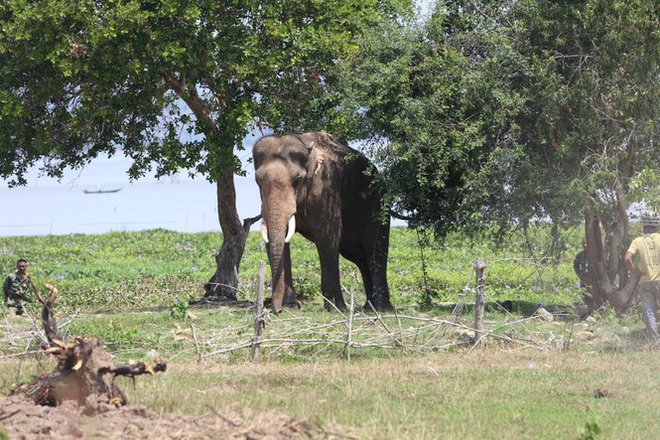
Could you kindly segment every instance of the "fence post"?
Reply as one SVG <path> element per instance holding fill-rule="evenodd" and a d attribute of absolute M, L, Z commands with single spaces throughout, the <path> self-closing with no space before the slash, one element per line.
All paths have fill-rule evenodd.
<path fill-rule="evenodd" d="M 257 362 L 259 357 L 260 341 L 262 330 L 264 326 L 263 310 L 265 282 L 265 263 L 262 259 L 260 263 L 258 275 L 258 291 L 255 306 L 254 337 L 253 335 L 251 359 L 252 362 Z"/>
<path fill-rule="evenodd" d="M 352 342 L 353 321 L 354 317 L 355 310 L 354 303 L 354 284 L 353 282 L 355 278 L 353 273 L 353 275 L 351 278 L 350 301 L 349 315 L 347 319 L 347 328 L 346 343 L 344 349 L 344 356 L 345 360 L 350 361 L 351 359 L 351 353 L 350 353 Z"/>
<path fill-rule="evenodd" d="M 475 331 L 475 347 L 482 348 L 485 344 L 485 339 L 486 335 L 483 331 L 483 321 L 485 309 L 485 301 L 484 294 L 485 278 L 484 273 L 487 266 L 481 259 L 477 258 L 474 262 L 474 268 L 476 272 L 477 283 L 475 305 L 475 325 L 474 323 Z"/>

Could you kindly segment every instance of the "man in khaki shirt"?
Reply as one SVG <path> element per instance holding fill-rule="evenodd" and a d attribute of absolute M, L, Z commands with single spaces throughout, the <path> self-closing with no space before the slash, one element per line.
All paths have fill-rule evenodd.
<path fill-rule="evenodd" d="M 660 215 L 654 212 L 647 212 L 642 215 L 641 220 L 643 231 L 643 235 L 634 239 L 625 255 L 625 263 L 631 274 L 641 277 L 638 288 L 642 317 L 645 324 L 648 336 L 654 341 L 660 341 L 657 325 L 657 305 L 660 298 L 660 235 L 656 232 L 660 224 Z"/>

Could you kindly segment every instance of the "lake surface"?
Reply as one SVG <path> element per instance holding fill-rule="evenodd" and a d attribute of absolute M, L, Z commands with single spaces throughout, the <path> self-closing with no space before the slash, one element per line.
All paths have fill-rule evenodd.
<path fill-rule="evenodd" d="M 202 178 L 193 179 L 183 174 L 158 180 L 151 175 L 131 183 L 126 173 L 132 161 L 121 155 L 110 158 L 98 158 L 82 170 L 68 171 L 60 182 L 54 179 L 39 176 L 38 170 L 31 170 L 26 187 L 8 188 L 5 181 L 0 183 L 0 201 L 5 208 L 0 216 L 0 236 L 33 235 L 64 235 L 73 233 L 98 234 L 114 231 L 135 231 L 159 228 L 183 232 L 197 232 L 220 231 L 218 219 L 215 186 Z M 258 215 L 260 211 L 259 193 L 251 169 L 246 167 L 249 174 L 245 177 L 235 176 L 235 182 L 238 196 L 237 207 L 241 219 Z M 102 191 L 120 189 L 114 193 L 85 193 L 85 191 Z"/>

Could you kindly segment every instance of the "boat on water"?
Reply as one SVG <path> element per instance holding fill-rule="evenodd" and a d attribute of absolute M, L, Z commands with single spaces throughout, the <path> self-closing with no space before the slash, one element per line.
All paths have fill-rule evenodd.
<path fill-rule="evenodd" d="M 112 189 L 102 189 L 90 190 L 86 189 L 82 191 L 86 194 L 100 194 L 115 193 L 121 190 L 123 188 L 116 188 Z"/>

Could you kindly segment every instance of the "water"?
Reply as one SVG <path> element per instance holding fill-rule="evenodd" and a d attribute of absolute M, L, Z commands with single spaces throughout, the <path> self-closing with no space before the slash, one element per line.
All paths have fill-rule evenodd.
<path fill-rule="evenodd" d="M 30 170 L 27 186 L 9 189 L 4 182 L 0 188 L 0 200 L 4 208 L 0 217 L 0 236 L 34 235 L 99 234 L 114 231 L 135 231 L 159 228 L 182 232 L 197 232 L 220 231 L 217 213 L 216 190 L 214 185 L 200 177 L 193 179 L 183 174 L 158 180 L 151 175 L 131 183 L 126 173 L 132 161 L 120 155 L 110 158 L 98 158 L 82 170 L 68 170 L 61 181 L 39 176 L 37 170 Z M 258 215 L 260 211 L 259 193 L 250 167 L 246 166 L 248 177 L 235 177 L 237 193 L 237 209 L 241 219 Z M 121 188 L 117 193 L 87 194 L 83 191 L 112 190 Z"/>

